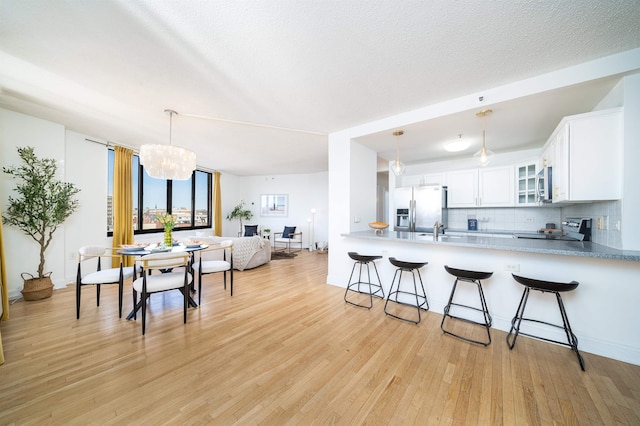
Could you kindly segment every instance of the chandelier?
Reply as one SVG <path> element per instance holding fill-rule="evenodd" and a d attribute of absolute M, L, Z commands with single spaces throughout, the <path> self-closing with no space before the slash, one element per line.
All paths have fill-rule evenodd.
<path fill-rule="evenodd" d="M 475 157 L 482 167 L 487 166 L 492 159 L 494 155 L 492 151 L 486 148 L 485 131 L 485 119 L 486 115 L 491 114 L 492 110 L 488 108 L 487 110 L 483 110 L 476 113 L 477 116 L 482 118 L 482 138 L 483 142 L 482 147 L 479 151 L 474 154 Z"/>
<path fill-rule="evenodd" d="M 196 167 L 196 157 L 195 153 L 186 149 L 172 145 L 172 119 L 173 115 L 178 115 L 176 111 L 166 109 L 164 112 L 169 114 L 170 118 L 169 135 L 169 145 L 150 144 L 142 145 L 140 149 L 140 162 L 149 176 L 153 178 L 168 180 L 186 180 L 190 178 Z"/>
<path fill-rule="evenodd" d="M 404 174 L 406 168 L 405 164 L 400 161 L 399 146 L 399 137 L 404 134 L 404 130 L 398 130 L 393 132 L 393 135 L 396 136 L 396 152 L 397 150 L 396 160 L 390 167 L 392 172 L 397 176 Z"/>

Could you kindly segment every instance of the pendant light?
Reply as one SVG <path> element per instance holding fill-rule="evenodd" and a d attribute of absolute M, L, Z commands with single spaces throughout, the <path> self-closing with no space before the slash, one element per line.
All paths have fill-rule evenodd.
<path fill-rule="evenodd" d="M 491 109 L 479 111 L 476 115 L 482 119 L 482 140 L 483 142 L 482 147 L 479 151 L 474 154 L 474 158 L 478 161 L 481 166 L 487 166 L 493 158 L 494 154 L 492 151 L 486 148 L 485 127 L 485 120 L 486 116 L 492 113 Z"/>
<path fill-rule="evenodd" d="M 400 161 L 399 146 L 399 140 L 400 136 L 404 134 L 404 130 L 398 130 L 393 132 L 393 135 L 396 136 L 396 149 L 397 153 L 396 160 L 390 167 L 392 172 L 397 176 L 404 174 L 406 168 L 405 164 Z"/>
<path fill-rule="evenodd" d="M 169 135 L 169 145 L 150 144 L 142 145 L 140 149 L 140 162 L 149 176 L 153 178 L 168 180 L 186 180 L 190 178 L 196 167 L 196 157 L 195 153 L 180 147 L 172 145 L 172 119 L 173 115 L 178 115 L 176 111 L 167 109 L 164 112 L 169 114 L 170 118 Z"/>

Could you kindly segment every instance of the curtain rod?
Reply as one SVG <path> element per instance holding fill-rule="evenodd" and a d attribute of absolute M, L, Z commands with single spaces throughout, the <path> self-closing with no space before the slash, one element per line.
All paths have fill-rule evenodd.
<path fill-rule="evenodd" d="M 104 142 L 100 141 L 92 140 L 94 139 L 85 138 L 85 141 L 91 142 L 105 146 L 108 148 L 110 147 L 121 146 L 132 150 L 138 154 L 139 150 L 133 147 L 122 144 L 115 144 L 109 141 Z"/>

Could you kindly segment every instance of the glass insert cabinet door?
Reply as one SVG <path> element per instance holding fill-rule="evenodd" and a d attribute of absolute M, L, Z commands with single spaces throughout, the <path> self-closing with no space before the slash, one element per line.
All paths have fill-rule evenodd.
<path fill-rule="evenodd" d="M 517 193 L 516 202 L 518 206 L 526 206 L 530 205 L 532 206 L 537 204 L 535 187 L 536 173 L 536 166 L 533 162 L 529 164 L 524 164 L 516 167 L 517 181 Z"/>

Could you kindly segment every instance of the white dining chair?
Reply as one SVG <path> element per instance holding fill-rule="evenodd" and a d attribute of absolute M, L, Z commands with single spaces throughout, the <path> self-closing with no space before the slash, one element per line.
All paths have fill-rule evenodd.
<path fill-rule="evenodd" d="M 108 249 L 101 246 L 82 246 L 78 252 L 78 261 L 76 283 L 76 316 L 78 320 L 80 316 L 81 294 L 81 290 L 83 286 L 92 285 L 96 286 L 96 304 L 100 307 L 100 301 L 101 285 L 106 284 L 112 285 L 117 283 L 118 287 L 119 309 L 119 317 L 122 318 L 122 313 L 123 285 L 124 279 L 131 278 L 134 272 L 133 267 L 123 267 L 122 256 L 112 253 L 112 249 Z M 120 264 L 118 268 L 102 268 L 102 263 L 105 262 L 111 263 L 112 259 L 118 259 Z M 95 263 L 95 271 L 89 272 L 86 271 L 90 263 Z"/>
<path fill-rule="evenodd" d="M 146 322 L 147 300 L 151 294 L 172 290 L 178 290 L 182 292 L 184 301 L 184 306 L 183 321 L 186 325 L 187 319 L 187 312 L 189 301 L 189 297 L 190 285 L 192 281 L 192 275 L 189 271 L 189 262 L 190 254 L 186 252 L 169 252 L 165 253 L 155 253 L 142 256 L 138 262 L 142 268 L 142 276 L 133 282 L 134 319 L 137 319 L 137 311 L 140 307 L 142 311 L 142 334 L 144 335 L 146 331 Z M 140 300 L 138 301 L 137 293 L 140 293 Z"/>
<path fill-rule="evenodd" d="M 230 279 L 230 295 L 233 296 L 233 240 L 225 240 L 217 244 L 210 245 L 208 248 L 199 252 L 199 260 L 193 263 L 193 270 L 198 272 L 198 304 L 201 304 L 202 286 L 202 276 L 208 274 L 223 272 L 224 280 L 224 288 L 226 291 L 227 283 L 227 271 L 229 271 Z M 211 254 L 221 253 L 215 259 L 211 259 Z"/>

